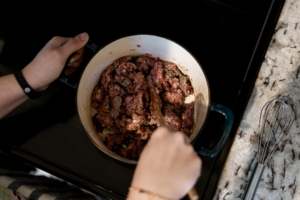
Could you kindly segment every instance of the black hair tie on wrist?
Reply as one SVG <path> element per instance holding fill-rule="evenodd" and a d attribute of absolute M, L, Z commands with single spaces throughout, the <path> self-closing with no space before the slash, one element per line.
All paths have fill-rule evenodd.
<path fill-rule="evenodd" d="M 26 95 L 30 96 L 28 97 L 34 100 L 40 97 L 41 95 L 40 93 L 33 90 L 29 85 L 25 79 L 21 71 L 18 66 L 15 66 L 13 69 L 13 71 L 17 81 Z"/>

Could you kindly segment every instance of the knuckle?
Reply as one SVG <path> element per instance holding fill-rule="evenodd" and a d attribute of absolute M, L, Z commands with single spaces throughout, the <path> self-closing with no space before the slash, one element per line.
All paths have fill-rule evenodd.
<path fill-rule="evenodd" d="M 199 156 L 195 156 L 195 161 L 197 164 L 198 168 L 201 168 L 202 166 L 202 160 Z"/>
<path fill-rule="evenodd" d="M 185 142 L 184 141 L 184 135 L 180 132 L 175 132 L 174 135 L 174 140 L 179 143 Z"/>
<path fill-rule="evenodd" d="M 57 42 L 58 41 L 60 37 L 59 36 L 55 36 L 50 40 L 53 42 Z"/>
<path fill-rule="evenodd" d="M 162 133 L 167 134 L 169 131 L 167 127 L 161 126 L 163 127 L 159 127 L 157 130 Z"/>
<path fill-rule="evenodd" d="M 183 134 L 186 142 L 189 144 L 191 143 L 190 138 L 185 134 Z"/>
<path fill-rule="evenodd" d="M 165 137 L 168 133 L 168 131 L 166 127 L 161 127 L 157 128 L 153 134 L 152 138 L 153 137 L 160 137 L 158 138 L 162 137 Z"/>
<path fill-rule="evenodd" d="M 202 159 L 201 158 L 197 156 L 198 158 L 200 167 L 202 167 Z"/>
<path fill-rule="evenodd" d="M 71 44 L 76 47 L 79 46 L 80 42 L 79 39 L 75 37 L 76 38 L 72 38 L 70 41 Z"/>
<path fill-rule="evenodd" d="M 186 154 L 193 159 L 198 159 L 199 157 L 195 151 L 193 146 L 192 145 L 188 145 L 186 149 Z"/>
<path fill-rule="evenodd" d="M 195 154 L 195 151 L 192 145 L 188 145 L 187 148 L 187 152 L 191 154 Z"/>
<path fill-rule="evenodd" d="M 201 176 L 201 173 L 202 169 L 201 171 L 202 166 L 202 162 L 201 158 L 198 157 L 198 170 L 199 168 L 198 172 L 199 172 L 198 176 Z"/>

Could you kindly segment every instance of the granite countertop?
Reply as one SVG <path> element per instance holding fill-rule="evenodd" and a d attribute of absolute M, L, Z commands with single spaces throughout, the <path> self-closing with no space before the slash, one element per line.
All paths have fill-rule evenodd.
<path fill-rule="evenodd" d="M 294 102 L 298 110 L 297 114 L 298 118 L 292 126 L 288 135 L 282 142 L 278 149 L 268 163 L 265 169 L 256 193 L 255 200 L 265 199 L 280 200 L 292 200 L 300 199 L 300 106 L 300 0 L 286 0 L 272 39 L 261 68 L 249 101 L 228 157 L 220 177 L 214 200 L 224 200 L 241 199 L 248 182 L 256 161 L 257 145 L 257 137 L 260 111 L 266 102 L 281 95 L 290 95 Z"/>

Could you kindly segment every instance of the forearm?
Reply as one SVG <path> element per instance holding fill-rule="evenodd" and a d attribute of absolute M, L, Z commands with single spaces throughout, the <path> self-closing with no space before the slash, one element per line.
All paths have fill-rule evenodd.
<path fill-rule="evenodd" d="M 28 97 L 24 92 L 17 81 L 14 75 L 10 74 L 2 77 L 0 77 L 0 119 L 2 118 L 10 112 L 15 108 L 24 102 L 28 99 Z"/>

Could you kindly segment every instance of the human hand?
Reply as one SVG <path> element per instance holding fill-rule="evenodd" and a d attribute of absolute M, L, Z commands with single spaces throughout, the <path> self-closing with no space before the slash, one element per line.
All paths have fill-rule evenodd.
<path fill-rule="evenodd" d="M 160 126 L 153 134 L 150 140 L 142 152 L 135 171 L 131 186 L 137 188 L 138 188 L 172 199 L 180 199 L 194 186 L 201 173 L 202 162 L 192 147 L 189 143 L 189 139 L 181 132 L 174 132 L 170 126 Z M 129 194 L 128 199 L 138 199 L 134 191 L 130 191 Z"/>
<path fill-rule="evenodd" d="M 37 55 L 22 71 L 24 77 L 28 83 L 34 90 L 39 91 L 45 90 L 49 85 L 52 82 L 59 77 L 65 65 L 68 58 L 71 54 L 75 53 L 70 59 L 69 63 L 67 65 L 68 68 L 65 70 L 65 74 L 69 75 L 75 71 L 79 66 L 83 59 L 84 47 L 87 42 L 89 37 L 87 33 L 83 33 L 73 38 L 69 38 L 57 36 L 52 38 L 43 48 Z"/>

